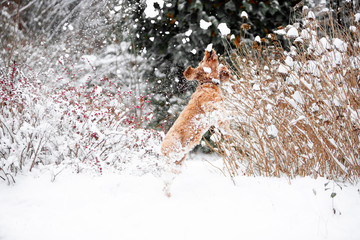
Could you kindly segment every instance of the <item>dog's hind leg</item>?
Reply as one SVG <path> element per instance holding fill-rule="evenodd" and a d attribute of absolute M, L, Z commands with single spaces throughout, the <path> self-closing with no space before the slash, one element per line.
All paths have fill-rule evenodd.
<path fill-rule="evenodd" d="M 170 162 L 166 164 L 163 175 L 164 184 L 163 191 L 167 197 L 171 197 L 171 187 L 176 177 L 181 173 L 181 169 L 182 165 L 180 162 L 179 164 L 172 162 Z"/>
<path fill-rule="evenodd" d="M 166 157 L 166 166 L 164 170 L 163 178 L 164 182 L 164 186 L 163 190 L 165 194 L 167 197 L 171 197 L 171 193 L 170 188 L 176 177 L 178 175 L 181 173 L 181 170 L 183 162 L 186 158 L 187 154 L 183 154 L 185 155 L 179 160 L 175 161 L 168 157 Z"/>

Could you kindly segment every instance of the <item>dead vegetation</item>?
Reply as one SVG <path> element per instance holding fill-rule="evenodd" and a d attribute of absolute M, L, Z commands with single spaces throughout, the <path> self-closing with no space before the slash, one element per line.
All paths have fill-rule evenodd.
<path fill-rule="evenodd" d="M 286 27 L 276 36 L 272 34 L 251 46 L 242 45 L 231 55 L 233 74 L 233 80 L 231 85 L 225 87 L 227 98 L 227 105 L 232 111 L 232 127 L 234 135 L 232 139 L 221 139 L 221 135 L 215 133 L 213 137 L 218 145 L 217 151 L 223 156 L 226 167 L 231 176 L 240 175 L 269 176 L 287 176 L 291 178 L 303 176 L 338 178 L 356 182 L 360 175 L 360 145 L 359 140 L 360 124 L 360 24 L 356 22 L 346 29 L 335 22 L 323 22 L 313 19 L 314 14 L 309 12 L 300 21 Z M 289 51 L 285 51 L 277 38 L 283 38 L 290 43 Z"/>

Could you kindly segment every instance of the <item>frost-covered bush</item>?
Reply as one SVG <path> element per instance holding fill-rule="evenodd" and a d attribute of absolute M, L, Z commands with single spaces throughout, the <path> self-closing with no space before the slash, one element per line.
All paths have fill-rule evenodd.
<path fill-rule="evenodd" d="M 151 120 L 152 114 L 148 107 L 149 103 L 147 95 L 140 96 L 136 105 L 128 104 L 128 98 L 132 96 L 132 92 L 122 92 L 116 89 L 113 83 L 107 79 L 99 79 L 100 86 L 75 85 L 75 82 L 70 82 L 63 88 L 54 88 L 41 84 L 35 76 L 26 76 L 15 63 L 11 68 L 0 68 L 0 81 L 1 85 L 0 94 L 0 172 L 15 175 L 20 171 L 31 171 L 35 168 L 70 167 L 79 172 L 86 170 L 94 170 L 100 173 L 107 167 L 117 170 L 134 172 L 138 174 L 149 172 L 156 173 L 160 166 L 157 147 L 162 137 L 157 132 L 141 129 L 142 123 Z M 140 111 L 141 115 L 135 115 L 134 110 Z"/>
<path fill-rule="evenodd" d="M 287 52 L 280 45 L 275 34 L 270 34 L 267 38 L 255 43 L 249 48 L 243 47 L 233 55 L 234 75 L 232 86 L 228 86 L 226 90 L 228 107 L 233 111 L 233 122 L 234 138 L 219 143 L 219 150 L 225 159 L 226 166 L 231 174 L 275 176 L 287 175 L 291 178 L 297 176 L 323 176 L 331 178 L 340 177 L 350 180 L 358 180 L 360 175 L 360 34 L 360 26 L 358 21 L 354 21 L 351 29 L 345 29 L 335 23 L 331 24 L 317 21 L 314 13 L 305 8 L 306 14 L 300 21 L 274 32 L 283 36 L 291 43 Z M 215 136 L 220 141 L 220 136 Z"/>
<path fill-rule="evenodd" d="M 132 5 L 126 1 L 108 0 L 104 1 L 94 0 L 50 0 L 48 1 L 10 1 L 0 4 L 4 7 L 0 10 L 0 31 L 1 35 L 0 66 L 8 66 L 14 61 L 18 64 L 26 64 L 31 66 L 32 70 L 22 69 L 25 74 L 36 74 L 37 79 L 46 84 L 55 87 L 61 87 L 70 80 L 77 80 L 78 85 L 88 84 L 97 85 L 100 78 L 106 78 L 112 81 L 121 91 L 133 91 L 132 105 L 144 91 L 146 87 L 144 73 L 148 66 L 145 58 L 135 52 L 133 42 L 133 35 L 128 27 L 135 24 L 129 16 L 133 11 L 128 7 Z M 66 76 L 62 75 L 64 68 L 72 72 L 76 71 L 76 79 L 72 78 L 71 75 Z M 88 83 L 88 76 L 93 74 L 95 69 L 99 77 Z"/>

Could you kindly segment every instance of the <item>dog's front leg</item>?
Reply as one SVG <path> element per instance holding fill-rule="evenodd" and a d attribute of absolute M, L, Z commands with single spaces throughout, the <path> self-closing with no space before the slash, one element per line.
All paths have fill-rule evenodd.
<path fill-rule="evenodd" d="M 229 120 L 225 120 L 223 121 L 219 121 L 218 126 L 219 129 L 223 136 L 224 135 L 231 135 L 230 132 L 231 134 L 230 126 L 230 122 Z"/>
<path fill-rule="evenodd" d="M 230 120 L 226 120 L 222 121 L 219 121 L 217 126 L 220 133 L 221 137 L 222 140 L 227 142 L 228 143 L 234 143 L 234 137 L 232 133 L 232 131 L 230 125 Z"/>

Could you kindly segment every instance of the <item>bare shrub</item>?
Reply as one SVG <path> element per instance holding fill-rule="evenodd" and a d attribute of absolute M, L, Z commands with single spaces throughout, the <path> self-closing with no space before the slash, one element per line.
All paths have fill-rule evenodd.
<path fill-rule="evenodd" d="M 306 176 L 336 178 L 340 177 L 352 181 L 358 180 L 360 175 L 360 144 L 359 140 L 360 128 L 360 24 L 355 22 L 350 29 L 345 29 L 334 21 L 326 24 L 313 18 L 314 14 L 308 14 L 300 21 L 277 31 L 278 36 L 271 34 L 260 42 L 254 42 L 252 46 L 243 45 L 231 55 L 234 75 L 232 84 L 226 87 L 227 104 L 233 113 L 232 126 L 234 133 L 233 138 L 221 139 L 221 134 L 215 134 L 213 138 L 218 141 L 218 152 L 222 154 L 230 175 L 280 176 L 285 175 L 291 178 L 298 176 Z M 290 43 L 290 49 L 286 52 L 277 39 L 280 34 Z"/>
<path fill-rule="evenodd" d="M 94 171 L 101 174 L 104 168 L 109 167 L 115 170 L 133 172 L 140 174 L 151 172 L 156 173 L 159 167 L 158 161 L 159 151 L 155 146 L 159 146 L 162 136 L 156 132 L 142 129 L 143 123 L 151 120 L 152 114 L 150 103 L 147 95 L 138 96 L 136 105 L 131 105 L 133 98 L 131 91 L 123 92 L 117 90 L 114 84 L 106 78 L 98 79 L 99 85 L 79 85 L 73 71 L 67 69 L 64 74 L 71 74 L 75 79 L 60 88 L 54 88 L 42 85 L 35 75 L 29 76 L 23 73 L 20 66 L 14 64 L 10 67 L 0 68 L 0 166 L 1 178 L 8 181 L 19 172 L 31 171 L 35 168 L 43 168 L 50 169 L 70 167 L 77 172 L 84 171 Z M 89 83 L 97 77 L 95 73 L 87 79 Z"/>

